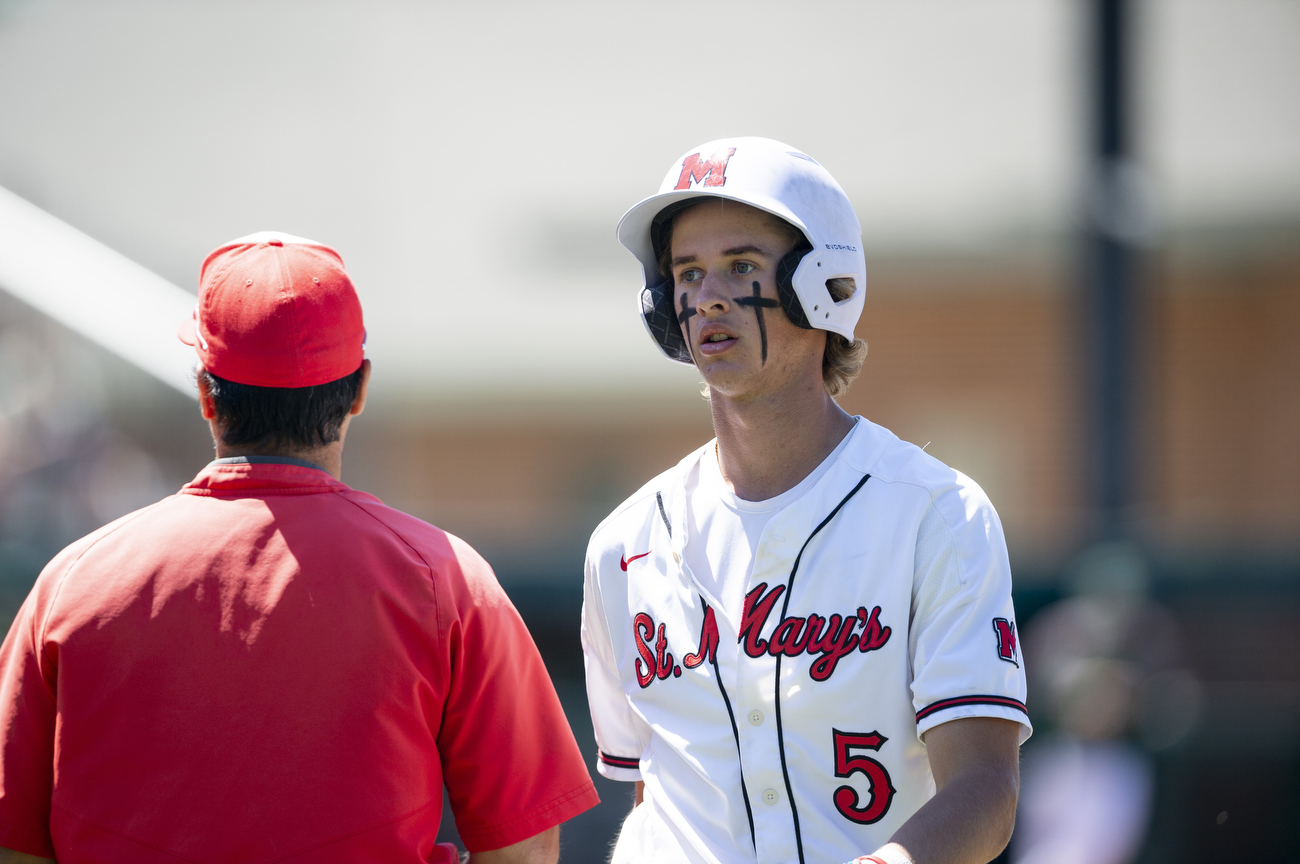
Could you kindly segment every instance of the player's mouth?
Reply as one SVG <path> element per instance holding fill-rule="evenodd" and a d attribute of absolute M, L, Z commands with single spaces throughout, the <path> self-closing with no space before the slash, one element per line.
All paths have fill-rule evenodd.
<path fill-rule="evenodd" d="M 736 344 L 738 337 L 717 325 L 710 325 L 701 329 L 700 338 L 699 353 L 706 356 L 712 356 L 720 354 L 728 350 Z"/>

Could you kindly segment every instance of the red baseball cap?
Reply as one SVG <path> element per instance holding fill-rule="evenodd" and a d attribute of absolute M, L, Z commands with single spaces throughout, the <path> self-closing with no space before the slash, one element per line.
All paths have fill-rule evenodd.
<path fill-rule="evenodd" d="M 360 303 L 339 253 L 324 244 L 278 232 L 260 232 L 226 243 L 209 254 L 201 267 L 198 302 L 191 320 L 184 321 L 177 333 L 182 342 L 194 346 L 205 369 L 223 379 L 255 386 L 286 388 L 313 386 L 337 380 L 355 372 L 364 360 L 365 331 Z"/>

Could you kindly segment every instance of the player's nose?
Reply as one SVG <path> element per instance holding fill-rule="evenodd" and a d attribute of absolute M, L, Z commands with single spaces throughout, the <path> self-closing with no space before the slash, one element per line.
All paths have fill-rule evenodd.
<path fill-rule="evenodd" d="M 701 314 L 713 313 L 718 314 L 728 312 L 732 301 L 728 280 L 714 274 L 710 273 L 705 275 L 701 282 L 695 298 L 695 309 Z"/>

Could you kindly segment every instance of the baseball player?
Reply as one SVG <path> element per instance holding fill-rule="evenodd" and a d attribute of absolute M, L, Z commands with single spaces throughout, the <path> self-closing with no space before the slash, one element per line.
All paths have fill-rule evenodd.
<path fill-rule="evenodd" d="M 339 482 L 342 452 L 349 421 L 364 408 L 370 370 L 360 303 L 339 255 L 324 244 L 265 232 L 233 241 L 209 254 L 201 270 L 198 306 L 180 336 L 197 351 L 201 410 L 211 427 L 218 457 L 177 494 L 113 522 L 65 549 L 42 572 L 0 651 L 0 861 L 348 864 L 366 862 L 457 862 L 455 847 L 436 843 L 445 784 L 461 837 L 477 864 L 556 861 L 559 823 L 597 804 L 596 793 L 534 643 L 485 562 L 464 542 Z"/>
<path fill-rule="evenodd" d="M 697 366 L 707 387 L 717 437 L 635 492 L 594 531 L 587 554 L 582 637 L 601 774 L 636 783 L 637 805 L 623 825 L 614 862 L 692 862 L 977 864 L 995 858 L 1010 837 L 1018 791 L 1018 746 L 1030 733 L 1005 542 L 995 509 L 976 483 L 866 419 L 847 415 L 834 401 L 860 368 L 866 349 L 853 333 L 863 306 L 865 267 L 857 218 L 844 192 L 818 162 L 792 147 L 762 138 L 735 138 L 701 145 L 674 162 L 658 192 L 624 214 L 617 235 L 644 268 L 639 310 L 651 337 L 667 358 Z"/>

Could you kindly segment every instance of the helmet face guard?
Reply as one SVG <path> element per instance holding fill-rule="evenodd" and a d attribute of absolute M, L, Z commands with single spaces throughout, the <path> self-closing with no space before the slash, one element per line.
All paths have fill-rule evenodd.
<path fill-rule="evenodd" d="M 739 201 L 777 216 L 801 231 L 807 243 L 799 244 L 778 263 L 776 274 L 778 297 L 786 316 L 798 327 L 831 331 L 851 340 L 862 310 L 866 263 L 861 248 L 861 229 L 846 195 L 830 175 L 810 157 L 779 142 L 761 138 L 737 138 L 710 142 L 686 154 L 671 167 L 657 194 L 638 203 L 625 214 L 618 226 L 619 239 L 643 265 L 643 283 L 638 310 L 649 333 L 666 358 L 693 365 L 689 347 L 681 329 L 672 280 L 660 274 L 657 253 L 668 240 L 667 229 L 673 216 L 694 198 L 715 197 Z M 836 302 L 825 285 L 829 279 L 851 277 L 857 289 L 850 298 Z"/>

